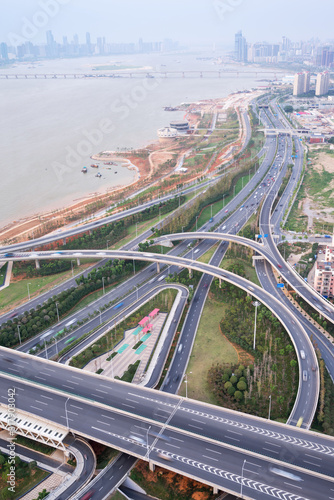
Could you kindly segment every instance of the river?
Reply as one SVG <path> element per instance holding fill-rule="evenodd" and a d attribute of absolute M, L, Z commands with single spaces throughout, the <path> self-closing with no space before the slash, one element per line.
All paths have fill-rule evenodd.
<path fill-rule="evenodd" d="M 96 177 L 97 169 L 90 168 L 90 155 L 105 150 L 142 147 L 157 139 L 157 129 L 169 125 L 170 120 L 184 116 L 179 112 L 167 112 L 163 110 L 165 106 L 211 98 L 224 97 L 233 92 L 261 85 L 261 68 L 258 75 L 241 75 L 249 68 L 239 67 L 240 74 L 221 78 L 142 78 L 126 79 L 122 78 L 106 79 L 101 78 L 83 79 L 16 79 L 0 80 L 1 95 L 0 112 L 3 119 L 0 124 L 2 176 L 0 185 L 1 207 L 1 227 L 15 220 L 35 214 L 64 207 L 92 193 L 103 193 L 116 186 L 131 183 L 136 173 L 125 168 L 102 168 L 102 178 Z M 30 63 L 20 63 L 9 69 L 1 69 L 1 73 L 93 73 L 93 66 L 119 63 L 128 67 L 149 67 L 159 70 L 217 70 L 212 61 L 197 60 L 198 54 L 142 55 L 53 60 Z M 88 174 L 82 174 L 81 168 L 88 166 Z"/>

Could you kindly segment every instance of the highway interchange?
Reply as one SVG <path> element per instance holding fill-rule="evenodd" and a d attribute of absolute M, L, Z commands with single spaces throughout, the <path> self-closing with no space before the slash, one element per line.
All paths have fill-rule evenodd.
<path fill-rule="evenodd" d="M 202 264 L 194 262 L 188 260 L 187 262 L 181 262 L 182 265 L 186 264 L 186 267 L 191 267 L 195 269 L 198 269 L 202 271 L 206 271 L 206 273 L 203 277 L 197 291 L 196 292 L 193 301 L 194 307 L 193 311 L 195 315 L 191 318 L 193 323 L 197 321 L 200 316 L 201 310 L 201 306 L 204 302 L 207 294 L 207 289 L 205 285 L 208 283 L 204 280 L 211 281 L 210 275 L 209 277 L 208 271 L 215 275 L 217 275 L 218 270 L 216 269 L 214 270 L 214 274 L 211 268 Z M 172 381 L 177 378 L 175 382 L 175 387 L 173 387 L 173 383 L 170 388 L 168 384 L 163 388 L 165 391 L 172 392 L 176 391 L 182 379 L 183 372 L 186 365 L 187 359 L 187 353 L 186 351 L 189 347 L 189 354 L 190 352 L 191 346 L 193 342 L 193 334 L 191 339 L 187 343 L 186 336 L 183 330 L 182 335 L 182 341 L 183 349 L 182 354 L 184 354 L 184 360 L 180 368 L 180 360 L 176 360 L 176 355 L 175 358 L 175 363 L 173 362 L 172 367 L 171 365 L 170 372 Z M 230 229 L 235 233 L 242 225 L 249 217 L 253 211 L 257 208 L 258 203 L 256 203 L 253 210 L 246 210 L 240 211 L 240 209 L 231 216 L 228 223 L 229 227 L 224 230 Z M 287 321 L 287 318 L 290 318 L 289 313 L 285 312 L 285 322 L 283 317 L 282 320 L 288 330 L 292 330 L 290 333 L 294 334 L 293 330 L 298 330 L 305 337 L 301 337 L 301 341 L 303 342 L 303 348 L 305 348 L 305 343 L 307 344 L 306 338 L 307 338 L 303 332 L 303 328 L 299 323 L 298 325 L 298 320 L 293 319 L 293 314 L 291 317 L 290 321 Z M 152 260 L 156 262 L 159 260 L 162 262 L 167 262 L 172 265 L 178 262 L 180 263 L 180 260 L 177 260 L 176 256 L 172 256 L 173 252 L 172 252 L 167 256 L 161 256 L 155 255 L 150 257 L 148 253 L 145 259 L 145 254 L 141 254 L 144 261 L 145 260 Z M 266 160 L 262 163 L 261 169 L 263 166 L 263 171 L 269 166 L 272 160 L 271 156 L 274 156 L 276 148 L 276 140 L 271 139 L 270 137 L 268 147 L 268 151 L 266 156 Z M 279 269 L 282 275 L 284 274 L 282 270 L 285 263 L 278 253 L 276 255 L 271 247 L 271 242 L 276 250 L 276 247 L 271 238 L 267 237 L 269 238 L 264 239 L 264 246 L 261 248 L 264 249 L 269 245 L 269 249 L 267 253 L 267 257 L 269 255 L 273 256 L 277 259 L 276 264 L 283 261 L 282 265 L 282 269 Z M 268 202 L 268 206 L 266 210 L 264 209 L 266 202 L 263 205 L 261 216 L 261 228 L 268 229 L 268 235 L 270 234 L 269 225 L 265 226 L 266 222 L 266 215 L 269 222 L 272 199 L 275 197 L 272 197 L 271 201 L 269 195 L 267 198 Z M 318 390 L 316 378 L 318 377 L 317 372 L 310 371 L 310 378 L 308 382 L 309 387 L 307 388 L 309 393 L 312 392 L 313 398 L 317 400 L 317 392 Z M 271 304 L 276 301 L 272 298 L 269 299 L 265 294 L 261 295 L 264 291 L 254 285 L 251 285 L 254 290 L 251 290 L 252 294 L 258 298 L 263 302 L 269 307 L 271 307 L 270 303 Z M 301 414 L 303 406 L 306 406 L 305 410 L 309 412 L 309 416 L 305 415 L 305 421 L 307 426 L 311 423 L 312 417 L 312 413 L 314 413 L 314 403 L 311 407 L 308 400 L 304 400 L 299 410 L 298 407 L 298 402 L 296 408 Z M 225 249 L 227 244 L 221 243 L 219 249 L 215 253 L 214 257 L 218 262 L 222 258 L 224 251 L 224 247 Z M 230 273 L 220 271 L 224 274 L 221 279 L 229 279 L 232 283 L 237 283 L 239 277 L 235 277 L 235 275 L 229 276 Z M 311 363 L 315 362 L 313 350 L 311 346 L 309 346 L 309 355 L 307 358 L 308 368 L 311 368 Z M 173 456 L 173 463 L 168 463 L 162 462 L 166 467 L 174 469 L 176 461 L 179 466 L 179 462 L 184 464 L 184 462 Z M 270 480 L 268 479 L 270 485 L 275 485 L 281 479 L 273 474 L 269 474 Z M 212 244 L 206 240 L 202 241 L 196 248 L 202 247 L 202 250 L 206 249 Z M 240 203 L 241 197 L 234 199 L 234 207 L 231 204 L 230 211 L 234 210 Z M 249 283 L 243 283 L 241 278 L 238 285 L 241 286 L 245 289 L 250 286 Z M 128 258 L 132 259 L 138 256 L 136 252 L 128 252 Z M 303 483 L 303 490 L 309 492 L 309 496 L 311 494 L 311 490 L 309 488 L 305 488 L 306 483 Z M 264 493 L 258 491 L 255 498 L 262 498 Z M 134 453 L 134 451 L 130 449 L 120 446 L 116 446 L 129 452 Z M 64 255 L 67 255 L 67 258 L 70 254 L 72 256 L 70 252 L 68 253 L 66 252 L 58 256 L 58 258 L 63 258 Z M 325 497 L 317 496 L 313 496 L 315 497 L 310 496 L 309 498 L 332 498 L 329 496 L 323 496 Z M 218 484 L 209 480 L 202 479 L 209 484 L 218 485 Z M 251 183 L 250 183 L 243 189 L 247 190 L 252 189 Z M 292 487 L 293 485 L 298 494 L 298 487 L 297 483 L 292 483 Z M 291 279 L 290 273 L 290 269 L 287 269 L 286 273 L 289 279 Z M 183 470 L 183 473 L 187 474 L 189 463 L 185 467 L 186 470 Z M 201 473 L 196 470 L 197 477 L 201 478 L 202 471 Z M 188 257 L 193 257 L 192 250 L 188 252 Z M 240 476 L 239 479 L 235 481 L 235 486 L 241 482 Z M 116 256 L 113 253 L 105 252 L 106 256 L 111 255 Z M 253 181 L 256 186 L 256 177 L 255 175 L 251 182 Z M 238 492 L 238 488 L 232 489 L 234 488 L 226 488 L 232 490 Z M 225 241 L 232 236 L 225 235 Z M 191 445 L 189 444 L 191 450 L 195 455 L 195 449 L 193 450 Z M 328 310 L 326 314 L 332 314 L 332 310 Z M 42 257 L 38 251 L 33 253 L 38 253 L 38 258 Z M 262 191 L 258 194 L 264 193 L 264 189 L 258 188 Z M 188 325 L 194 330 L 195 325 Z M 154 461 L 159 462 L 159 457 L 156 459 L 155 457 Z M 256 478 L 256 472 L 254 471 L 252 473 Z M 220 234 L 216 236 L 222 237 L 219 239 L 224 239 Z M 187 246 L 183 243 L 183 250 Z M 272 453 L 273 458 L 275 458 L 275 452 Z M 297 346 L 297 355 L 300 347 Z M 257 264 L 258 265 L 262 264 L 260 260 Z M 173 268 L 171 268 L 169 272 L 173 272 Z M 244 494 L 250 493 L 244 490 Z M 261 173 L 257 174 L 260 179 Z M 155 415 L 154 421 L 158 420 Z M 211 265 L 218 265 L 214 264 L 211 260 Z M 10 251 L 14 251 L 14 248 L 11 248 Z M 227 225 L 225 221 L 222 225 Z M 189 237 L 189 235 L 184 235 L 184 237 Z M 19 249 L 24 249 L 21 245 Z M 176 366 L 176 361 L 178 361 L 178 366 Z M 176 403 L 174 403 L 174 407 L 177 407 Z M 333 447 L 333 443 L 331 443 L 330 447 Z M 298 457 L 300 453 L 300 450 L 298 450 Z M 222 487 L 220 482 L 218 487 Z M 196 235 L 196 238 L 199 238 L 199 235 Z M 137 443 L 135 447 L 137 449 L 138 445 Z M 238 462 L 239 464 L 243 462 L 241 458 L 241 462 Z M 198 257 L 202 251 L 200 253 L 196 255 Z M 275 265 L 275 261 L 271 262 Z M 10 374 L 10 366 L 8 371 Z M 180 407 L 182 408 L 184 401 Z M 284 460 L 282 461 L 289 461 L 288 459 Z M 321 466 L 321 470 L 323 473 L 323 469 Z M 328 473 L 328 475 L 332 475 L 332 473 Z M 209 229 L 209 224 L 206 229 Z M 306 283 L 303 283 L 304 288 Z M 330 470 L 333 470 L 332 465 Z M 277 178 L 277 185 L 279 183 Z M 31 241 L 29 244 L 31 248 Z M 240 474 L 240 466 L 239 468 L 239 474 Z M 262 220 L 262 214 L 264 215 Z M 311 359 L 313 354 L 313 360 Z M 300 385 L 304 385 L 301 382 Z M 209 411 L 212 411 L 211 407 Z M 178 425 L 182 425 L 179 423 L 178 421 Z M 262 421 L 261 423 L 261 429 L 262 427 Z M 141 456 L 140 454 L 135 456 Z M 282 491 L 286 491 L 283 488 Z M 254 498 L 251 495 L 250 498 Z M 280 496 L 276 497 L 280 499 Z M 244 204 L 247 203 L 245 200 Z M 213 235 L 211 232 L 210 236 Z M 292 277 L 295 278 L 294 274 Z M 324 491 L 322 488 L 321 486 L 321 490 Z M 101 221 L 104 223 L 106 221 Z M 195 312 L 197 308 L 197 313 Z M 161 396 L 159 394 L 159 399 Z M 289 432 L 291 430 L 289 427 Z M 216 439 L 215 437 L 211 439 Z M 228 460 L 229 464 L 231 462 Z M 217 479 L 215 477 L 215 482 Z M 329 491 L 327 489 L 327 494 Z M 303 496 L 299 498 L 304 498 Z M 247 489 L 247 486 L 244 487 Z M 274 497 L 277 494 L 275 493 Z M 266 162 L 268 163 L 266 166 Z M 312 298 L 309 300 L 313 300 Z M 235 225 L 238 224 L 238 226 Z M 123 253 L 122 256 L 123 259 Z M 188 333 L 189 336 L 189 330 Z M 305 465 L 302 466 L 305 467 Z M 285 142 L 285 137 L 284 140 Z M 5 249 L 8 250 L 10 249 Z M 96 256 L 96 251 L 95 254 Z M 327 304 L 326 305 L 328 308 Z M 301 391 L 304 392 L 306 391 Z M 150 417 L 145 417 L 148 418 Z M 318 436 L 317 439 L 318 441 Z M 192 457 L 193 459 L 193 454 Z M 152 460 L 152 455 L 151 458 Z M 161 459 L 160 462 L 161 464 Z M 179 470 L 181 469 L 176 469 Z M 295 497 L 290 497 L 293 498 Z M 175 368 L 174 365 L 175 364 Z"/>

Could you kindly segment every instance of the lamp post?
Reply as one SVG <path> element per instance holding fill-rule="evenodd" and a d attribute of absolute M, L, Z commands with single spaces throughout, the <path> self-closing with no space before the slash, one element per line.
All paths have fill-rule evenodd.
<path fill-rule="evenodd" d="M 149 431 L 151 428 L 151 424 L 147 429 L 147 447 L 148 453 L 147 451 L 148 460 L 149 462 L 149 452 L 150 452 L 148 440 Z"/>
<path fill-rule="evenodd" d="M 136 222 L 136 239 L 138 236 L 138 222 Z"/>
<path fill-rule="evenodd" d="M 227 193 L 223 194 L 223 209 L 225 205 L 224 204 L 224 199 L 226 194 Z"/>
<path fill-rule="evenodd" d="M 30 301 L 30 291 L 29 287 L 31 284 L 32 283 L 27 283 L 28 294 L 28 298 Z"/>
<path fill-rule="evenodd" d="M 56 307 L 57 314 L 58 324 L 60 320 L 59 317 L 59 312 L 58 307 L 59 303 L 57 302 L 55 303 Z"/>
<path fill-rule="evenodd" d="M 198 216 L 196 216 L 196 233 L 197 231 L 197 224 Z"/>
<path fill-rule="evenodd" d="M 20 329 L 20 325 L 17 325 L 18 331 L 18 333 L 20 345 L 22 344 L 21 340 Z"/>
<path fill-rule="evenodd" d="M 256 340 L 256 334 L 257 316 L 257 309 L 259 305 L 260 307 L 260 302 L 256 301 L 255 301 L 252 303 L 255 308 L 255 314 L 254 331 L 253 349 L 254 350 L 255 350 Z"/>
<path fill-rule="evenodd" d="M 56 352 L 57 358 L 59 354 L 57 342 L 57 338 L 55 336 L 51 337 L 55 340 Z"/>
<path fill-rule="evenodd" d="M 240 497 L 243 498 L 243 479 L 244 467 L 246 462 L 246 458 L 243 462 L 241 474 L 241 486 Z"/>
<path fill-rule="evenodd" d="M 188 397 L 188 382 L 187 375 L 188 375 L 186 372 L 185 376 L 185 380 L 184 381 L 186 385 L 186 400 Z M 189 372 L 190 375 L 192 372 Z"/>
<path fill-rule="evenodd" d="M 136 289 L 137 301 L 139 300 L 138 295 L 138 286 L 140 285 L 135 285 Z"/>
<path fill-rule="evenodd" d="M 102 278 L 103 292 L 103 296 L 105 293 L 105 287 L 104 282 L 105 278 L 103 276 Z"/>
<path fill-rule="evenodd" d="M 71 260 L 71 264 L 72 278 L 74 275 L 73 262 L 75 262 L 75 260 Z"/>
<path fill-rule="evenodd" d="M 107 245 L 107 251 L 109 248 L 108 247 L 110 240 L 108 240 L 106 241 Z"/>
<path fill-rule="evenodd" d="M 268 416 L 268 420 L 270 420 L 271 410 L 271 395 L 269 395 L 269 409 Z"/>
<path fill-rule="evenodd" d="M 66 401 L 65 402 L 65 411 L 66 425 L 69 430 L 69 422 L 67 410 L 67 404 L 70 398 L 68 397 Z"/>
<path fill-rule="evenodd" d="M 48 359 L 48 353 L 47 348 L 46 339 L 44 339 L 44 344 L 46 352 L 46 359 Z"/>
<path fill-rule="evenodd" d="M 102 323 L 102 313 L 101 309 L 99 309 L 100 319 L 100 326 Z"/>
<path fill-rule="evenodd" d="M 212 203 L 211 205 L 211 219 L 212 217 Z"/>
<path fill-rule="evenodd" d="M 135 262 L 133 258 L 133 272 L 135 276 Z"/>

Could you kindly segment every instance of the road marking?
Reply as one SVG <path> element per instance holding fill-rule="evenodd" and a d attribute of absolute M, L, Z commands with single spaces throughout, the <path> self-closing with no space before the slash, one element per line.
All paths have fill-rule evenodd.
<path fill-rule="evenodd" d="M 81 377 L 76 376 L 72 375 L 72 378 L 78 380 L 83 381 L 83 378 Z"/>
<path fill-rule="evenodd" d="M 30 408 L 31 408 L 35 409 L 39 411 L 43 411 L 43 410 L 37 407 L 31 405 Z"/>
<path fill-rule="evenodd" d="M 212 452 L 213 453 L 220 454 L 221 456 L 221 452 L 207 448 L 206 449 L 206 450 Z"/>
<path fill-rule="evenodd" d="M 110 390 L 110 387 L 102 384 L 99 385 L 99 386 L 104 388 Z"/>
<path fill-rule="evenodd" d="M 74 389 L 74 387 L 64 384 L 62 384 L 62 386 L 70 389 Z"/>
<path fill-rule="evenodd" d="M 180 446 L 177 446 L 170 443 L 166 443 L 166 446 L 174 447 L 175 448 L 180 449 Z"/>
<path fill-rule="evenodd" d="M 218 461 L 218 459 L 204 455 L 203 454 L 203 458 L 206 458 L 210 460 Z"/>
<path fill-rule="evenodd" d="M 99 392 L 106 394 L 107 394 L 107 392 L 100 389 L 95 388 L 96 391 Z"/>
<path fill-rule="evenodd" d="M 181 439 L 170 436 L 171 439 L 176 440 L 183 443 L 184 441 L 185 440 L 181 440 Z"/>
<path fill-rule="evenodd" d="M 41 401 L 36 400 L 35 402 L 38 403 L 45 405 L 47 405 L 49 404 Z"/>
<path fill-rule="evenodd" d="M 70 406 L 77 409 L 83 410 L 83 408 L 72 404 Z"/>
<path fill-rule="evenodd" d="M 314 459 L 321 460 L 322 460 L 322 457 L 316 457 L 316 456 L 305 453 L 305 456 L 307 456 Z"/>
<path fill-rule="evenodd" d="M 138 401 L 133 400 L 129 398 L 125 398 L 126 400 L 127 401 L 128 401 L 138 404 Z"/>
<path fill-rule="evenodd" d="M 115 418 L 102 414 L 101 415 L 101 416 L 112 420 L 115 420 Z"/>
<path fill-rule="evenodd" d="M 109 479 L 110 482 L 112 480 L 114 476 L 111 476 Z"/>
<path fill-rule="evenodd" d="M 68 413 L 70 413 L 78 416 L 79 414 L 70 410 L 68 410 Z"/>
<path fill-rule="evenodd" d="M 276 444 L 271 442 L 265 441 L 266 444 L 277 447 L 281 448 L 281 445 Z"/>
<path fill-rule="evenodd" d="M 201 427 L 190 424 L 187 425 L 190 427 L 191 427 L 202 430 L 204 429 L 202 428 Z"/>
<path fill-rule="evenodd" d="M 48 367 L 44 367 L 44 370 L 54 372 L 57 371 Z"/>
<path fill-rule="evenodd" d="M 35 378 L 41 380 L 46 381 L 46 379 L 38 376 L 36 374 Z"/>
<path fill-rule="evenodd" d="M 133 409 L 136 408 L 134 406 L 123 403 L 122 404 L 122 405 Z"/>
<path fill-rule="evenodd" d="M 285 484 L 291 487 L 297 488 L 299 489 L 303 489 L 302 487 L 298 486 L 295 484 L 288 483 L 284 481 L 283 480 L 284 484 Z"/>
<path fill-rule="evenodd" d="M 72 380 L 68 380 L 66 381 L 76 385 L 81 385 L 79 383 Z"/>
<path fill-rule="evenodd" d="M 203 421 L 192 418 L 191 419 L 191 420 L 202 424 L 205 424 L 205 422 L 203 422 Z"/>
<path fill-rule="evenodd" d="M 24 389 L 19 387 L 17 387 L 14 389 L 24 391 Z M 52 399 L 51 397 L 50 399 Z M 41 397 L 42 397 L 42 396 L 41 395 Z"/>
<path fill-rule="evenodd" d="M 274 450 L 273 450 L 263 447 L 263 449 L 270 452 L 271 453 L 279 454 L 279 452 Z"/>
<path fill-rule="evenodd" d="M 227 435 L 223 436 L 228 439 L 234 440 L 238 442 L 240 442 L 240 439 L 234 438 L 230 436 L 225 436 Z"/>
<path fill-rule="evenodd" d="M 102 421 L 97 420 L 98 423 L 102 423 L 101 424 L 110 426 L 110 424 Z"/>
<path fill-rule="evenodd" d="M 48 396 L 42 395 L 40 395 L 41 398 L 50 399 L 48 400 L 52 400 L 54 399 Z"/>
<path fill-rule="evenodd" d="M 243 434 L 239 432 L 234 431 L 229 429 L 227 429 L 228 432 L 236 434 L 242 436 Z"/>
<path fill-rule="evenodd" d="M 304 462 L 314 466 L 321 467 L 321 465 L 320 464 L 316 464 L 306 460 L 303 460 Z"/>

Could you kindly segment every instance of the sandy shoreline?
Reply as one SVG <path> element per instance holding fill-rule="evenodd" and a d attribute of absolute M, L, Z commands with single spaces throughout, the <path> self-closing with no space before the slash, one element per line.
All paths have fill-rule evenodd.
<path fill-rule="evenodd" d="M 10 242 L 16 242 L 35 238 L 62 228 L 72 222 L 80 226 L 80 219 L 85 218 L 89 215 L 85 210 L 94 203 L 95 207 L 95 213 L 100 209 L 105 208 L 116 200 L 120 201 L 140 189 L 146 188 L 157 183 L 162 179 L 171 175 L 173 171 L 166 174 L 158 172 L 158 167 L 162 161 L 175 155 L 179 158 L 188 151 L 189 146 L 177 147 L 177 141 L 162 143 L 156 140 L 137 150 L 123 153 L 112 151 L 106 151 L 91 156 L 94 161 L 114 161 L 120 163 L 122 168 L 127 168 L 136 172 L 135 179 L 131 183 L 108 188 L 105 193 L 92 193 L 74 198 L 72 203 L 63 208 L 46 211 L 14 221 L 0 229 L 0 241 L 4 245 Z M 223 104 L 223 111 L 229 107 L 233 108 L 237 111 L 240 104 L 240 97 L 235 94 L 231 94 L 224 98 L 200 101 L 205 105 L 215 105 L 218 101 Z M 242 130 L 239 130 L 239 137 L 235 144 L 235 148 L 239 149 L 241 141 Z M 186 111 L 185 115 L 190 122 L 194 123 L 194 117 Z M 251 94 L 242 96 L 247 102 Z M 223 158 L 219 155 L 221 163 Z M 193 136 L 189 135 L 190 141 Z M 223 162 L 228 159 L 224 158 Z"/>

